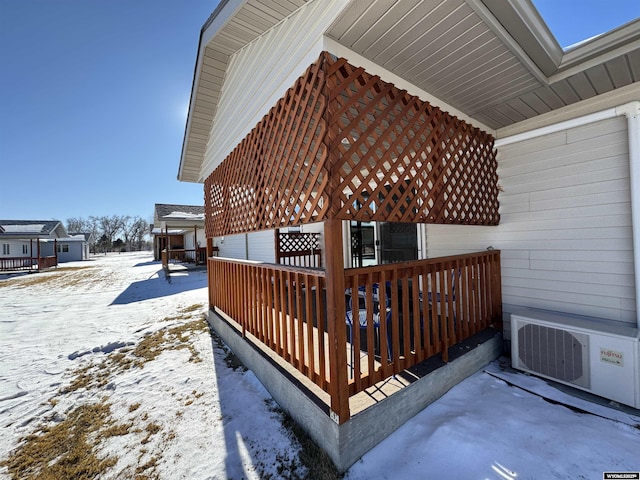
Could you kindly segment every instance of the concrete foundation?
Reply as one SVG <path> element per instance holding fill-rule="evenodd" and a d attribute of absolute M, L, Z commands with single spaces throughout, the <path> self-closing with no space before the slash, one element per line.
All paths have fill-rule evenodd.
<path fill-rule="evenodd" d="M 227 319 L 210 310 L 207 317 L 210 325 L 238 357 L 246 367 L 253 371 L 278 404 L 297 422 L 330 457 L 339 471 L 344 472 L 363 455 L 411 418 L 443 395 L 450 389 L 500 356 L 503 346 L 501 333 L 494 330 L 488 330 L 449 349 L 449 363 L 443 363 L 437 356 L 396 376 L 394 392 L 380 400 L 370 402 L 355 414 L 353 405 L 364 403 L 358 400 L 350 401 L 352 415 L 350 420 L 339 426 L 329 416 L 328 396 L 296 371 L 260 347 L 259 342 L 243 338 Z M 371 387 L 379 391 L 384 385 Z M 373 397 L 362 392 L 369 399 Z"/>

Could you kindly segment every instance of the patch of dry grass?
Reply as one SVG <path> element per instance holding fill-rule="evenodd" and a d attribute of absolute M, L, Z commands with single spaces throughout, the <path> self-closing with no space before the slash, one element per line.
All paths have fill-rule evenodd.
<path fill-rule="evenodd" d="M 145 363 L 154 360 L 163 352 L 169 350 L 180 350 L 185 349 L 189 351 L 191 355 L 188 361 L 198 363 L 202 361 L 198 352 L 191 341 L 191 335 L 199 333 L 208 332 L 208 325 L 204 317 L 184 324 L 168 328 L 164 328 L 149 334 L 141 339 L 133 349 L 125 348 L 112 352 L 99 362 L 92 362 L 80 367 L 73 372 L 73 377 L 69 384 L 61 389 L 61 393 L 70 393 L 83 388 L 88 390 L 105 387 L 118 374 L 131 368 L 143 368 Z"/>
<path fill-rule="evenodd" d="M 198 352 L 190 341 L 190 335 L 197 333 L 203 333 L 208 331 L 208 325 L 204 317 L 196 320 L 169 328 L 162 329 L 148 335 L 141 340 L 133 351 L 133 355 L 139 359 L 142 363 L 153 360 L 163 352 L 167 350 L 176 350 L 187 349 L 191 352 L 190 362 L 198 363 L 202 361 Z"/>
<path fill-rule="evenodd" d="M 21 439 L 21 443 L 0 465 L 5 466 L 13 480 L 46 480 L 98 478 L 115 465 L 119 459 L 115 456 L 99 457 L 99 449 L 102 441 L 110 437 L 127 435 L 131 433 L 147 433 L 140 442 L 143 446 L 151 441 L 153 436 L 162 431 L 162 426 L 149 421 L 143 430 L 134 429 L 133 422 L 118 424 L 112 419 L 108 397 L 104 397 L 99 403 L 81 405 L 69 411 L 61 422 L 53 424 L 55 416 L 45 419 L 38 425 L 33 433 Z M 60 388 L 55 396 L 47 401 L 53 407 L 59 404 L 57 396 L 72 394 L 81 389 L 92 391 L 103 388 L 115 379 L 119 373 L 132 368 L 143 368 L 145 363 L 154 360 L 164 351 L 187 349 L 191 355 L 188 361 L 200 363 L 201 359 L 191 340 L 192 335 L 210 331 L 204 317 L 193 319 L 194 313 L 203 307 L 200 303 L 181 309 L 179 317 L 185 323 L 160 329 L 142 338 L 134 348 L 124 348 L 111 352 L 99 361 L 92 361 L 79 367 L 74 371 L 68 384 Z M 157 465 L 162 456 L 161 452 L 144 459 L 148 452 L 142 448 L 137 466 L 125 469 L 119 477 L 140 480 L 154 480 L 158 478 Z M 164 443 L 175 439 L 175 432 L 170 432 L 162 437 Z M 128 406 L 129 413 L 137 411 L 142 404 L 135 403 Z M 147 412 L 137 417 L 144 422 L 148 421 Z M 193 390 L 192 394 L 196 399 L 203 395 Z"/>
<path fill-rule="evenodd" d="M 50 270 L 42 272 L 35 272 L 26 276 L 21 276 L 9 279 L 0 283 L 0 287 L 14 286 L 20 288 L 26 288 L 38 285 L 54 285 L 58 287 L 75 286 L 86 282 L 94 278 L 95 274 L 95 267 L 91 266 L 82 266 L 80 267 L 58 267 L 54 270 Z"/>
<path fill-rule="evenodd" d="M 22 439 L 22 444 L 4 461 L 0 464 L 6 467 L 12 479 L 29 480 L 49 480 L 94 478 L 116 464 L 117 457 L 98 457 L 97 447 L 102 438 L 128 433 L 129 425 L 115 425 L 110 415 L 110 405 L 104 402 L 78 406 L 71 411 L 63 421 L 52 426 L 41 424 L 34 433 Z"/>
<path fill-rule="evenodd" d="M 204 308 L 204 304 L 198 303 L 180 309 L 176 315 L 163 318 L 163 321 L 167 322 L 171 321 L 182 320 L 186 320 L 194 317 L 194 313 L 198 313 Z"/>

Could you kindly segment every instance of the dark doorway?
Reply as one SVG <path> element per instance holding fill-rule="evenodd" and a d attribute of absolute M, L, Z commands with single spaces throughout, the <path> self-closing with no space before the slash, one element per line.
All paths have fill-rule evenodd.
<path fill-rule="evenodd" d="M 373 223 L 367 222 L 351 221 L 351 247 L 352 267 L 362 267 L 375 263 L 375 233 Z"/>

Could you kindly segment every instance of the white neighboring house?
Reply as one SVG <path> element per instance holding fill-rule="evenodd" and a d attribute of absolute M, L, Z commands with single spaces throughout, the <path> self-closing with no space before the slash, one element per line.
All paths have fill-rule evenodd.
<path fill-rule="evenodd" d="M 181 205 L 171 204 L 155 204 L 154 211 L 154 220 L 151 232 L 153 239 L 155 260 L 162 260 L 162 251 L 168 248 L 171 252 L 170 260 L 204 263 L 206 255 L 206 237 L 204 227 L 204 206 Z"/>
<path fill-rule="evenodd" d="M 59 257 L 64 254 L 71 258 L 84 260 L 88 260 L 90 256 L 91 245 L 95 244 L 95 235 L 90 232 L 84 232 L 80 233 L 69 233 L 69 238 L 65 239 L 62 245 L 67 244 L 68 248 L 63 247 L 58 249 L 58 253 Z"/>
<path fill-rule="evenodd" d="M 89 257 L 83 254 L 88 251 L 88 243 L 84 237 L 73 237 L 68 235 L 62 223 L 57 220 L 0 220 L 0 270 L 7 270 L 42 267 L 63 262 L 82 260 Z"/>

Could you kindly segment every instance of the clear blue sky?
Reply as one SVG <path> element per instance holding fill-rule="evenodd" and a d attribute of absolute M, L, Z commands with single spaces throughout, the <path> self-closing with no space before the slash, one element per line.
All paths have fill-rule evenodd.
<path fill-rule="evenodd" d="M 0 219 L 56 219 L 108 215 L 139 215 L 148 220 L 152 219 L 154 203 L 204 204 L 202 184 L 184 183 L 176 180 L 201 27 L 218 4 L 216 0 L 0 0 Z"/>
<path fill-rule="evenodd" d="M 640 0 L 533 0 L 534 4 L 563 49 L 564 48 L 592 37 L 606 32 L 640 17 Z"/>
<path fill-rule="evenodd" d="M 203 187 L 199 184 L 183 183 L 176 180 L 201 26 L 218 4 L 216 0 L 0 0 L 0 219 L 56 219 L 108 215 L 139 215 L 150 221 L 154 203 L 203 204 Z M 640 15 L 640 0 L 535 0 L 536 5 L 563 47 L 610 29 Z"/>

